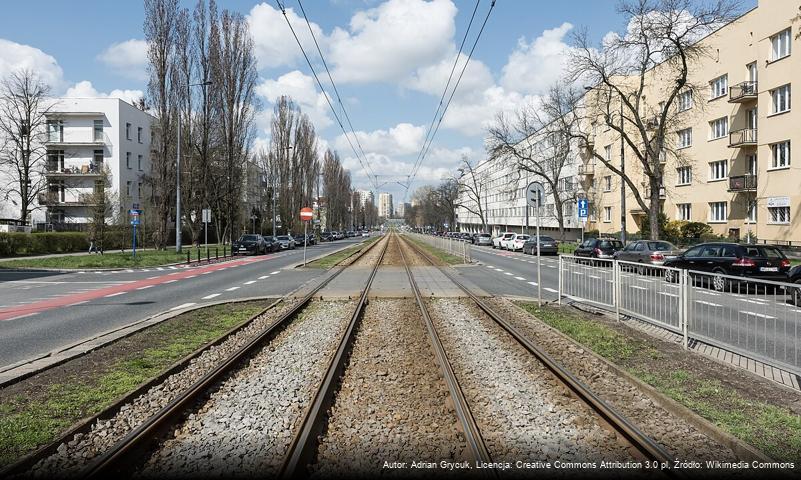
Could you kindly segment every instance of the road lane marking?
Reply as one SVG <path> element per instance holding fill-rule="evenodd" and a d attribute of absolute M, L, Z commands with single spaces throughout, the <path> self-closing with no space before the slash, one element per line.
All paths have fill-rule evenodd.
<path fill-rule="evenodd" d="M 178 268 L 174 266 L 170 266 L 169 269 L 170 269 L 174 270 Z"/>
<path fill-rule="evenodd" d="M 714 307 L 722 307 L 722 305 L 710 302 L 700 300 L 696 300 L 695 303 L 706 305 Z"/>
<path fill-rule="evenodd" d="M 82 301 L 70 304 L 67 306 L 75 306 L 83 304 L 88 303 L 88 300 L 84 300 L 86 301 Z"/>
<path fill-rule="evenodd" d="M 755 300 L 743 298 L 740 298 L 737 300 L 741 301 L 758 305 L 762 305 L 763 306 L 768 304 L 765 301 L 761 300 Z"/>
<path fill-rule="evenodd" d="M 126 293 L 128 292 L 118 292 L 116 293 L 105 295 L 105 298 L 108 298 L 118 296 Z"/>
<path fill-rule="evenodd" d="M 537 286 L 538 285 L 537 282 L 530 281 L 526 283 L 530 284 L 534 286 Z"/>
<path fill-rule="evenodd" d="M 525 281 L 525 278 L 517 276 L 513 277 L 518 280 Z"/>
<path fill-rule="evenodd" d="M 545 287 L 544 290 L 554 293 L 558 293 L 558 290 L 547 287 Z"/>
<path fill-rule="evenodd" d="M 656 292 L 662 295 L 677 298 L 678 298 L 678 295 L 676 294 L 671 293 L 667 292 Z"/>
<path fill-rule="evenodd" d="M 171 279 L 173 280 L 169 280 L 162 283 L 167 284 L 177 282 L 177 280 L 175 279 Z"/>
<path fill-rule="evenodd" d="M 142 290 L 146 289 L 151 288 L 155 285 L 148 285 L 144 286 L 136 288 L 138 290 Z"/>
<path fill-rule="evenodd" d="M 635 285 L 631 285 L 630 288 L 633 288 L 641 290 L 647 290 L 647 288 L 640 286 Z"/>
<path fill-rule="evenodd" d="M 594 275 L 589 275 L 590 278 L 596 279 L 600 279 L 601 277 Z"/>
<path fill-rule="evenodd" d="M 196 273 L 195 275 L 191 275 L 184 278 L 189 279 L 197 277 Z"/>
<path fill-rule="evenodd" d="M 7 321 L 20 319 L 36 315 L 40 312 L 32 312 L 34 313 L 30 313 L 21 315 L 7 319 Z"/>
<path fill-rule="evenodd" d="M 234 286 L 236 287 L 231 287 L 225 290 L 228 291 L 232 291 L 236 290 L 240 288 L 239 286 Z"/>
<path fill-rule="evenodd" d="M 221 295 L 221 293 L 215 293 L 213 294 L 212 294 L 202 297 L 202 299 L 207 300 L 212 299 L 216 297 Z"/>
<path fill-rule="evenodd" d="M 268 275 L 266 275 L 258 277 L 259 280 L 261 280 L 265 279 L 269 277 Z"/>
<path fill-rule="evenodd" d="M 184 304 L 173 307 L 169 309 L 171 311 L 189 307 L 190 307 L 197 304 L 195 303 L 184 303 Z"/>
<path fill-rule="evenodd" d="M 147 279 L 149 280 L 151 279 L 155 279 L 161 277 L 157 275 L 157 276 L 148 277 Z"/>
<path fill-rule="evenodd" d="M 212 273 L 212 271 L 205 271 L 207 272 L 203 272 L 199 275 L 206 275 Z"/>
<path fill-rule="evenodd" d="M 720 296 L 720 294 L 712 292 L 704 291 L 703 290 L 698 292 L 699 293 L 712 296 Z"/>
<path fill-rule="evenodd" d="M 270 273 L 270 275 L 274 275 L 280 273 L 280 271 L 274 271 Z"/>
<path fill-rule="evenodd" d="M 243 285 L 250 285 L 257 282 L 255 281 L 257 280 L 250 280 L 252 281 L 244 282 Z"/>
<path fill-rule="evenodd" d="M 508 272 L 504 272 L 505 275 L 512 276 L 513 274 L 514 273 Z"/>
<path fill-rule="evenodd" d="M 159 271 L 163 271 L 165 269 L 161 267 L 157 267 L 158 272 Z"/>
<path fill-rule="evenodd" d="M 755 312 L 745 311 L 740 312 L 745 315 L 750 315 L 766 319 L 775 319 L 776 317 L 771 316 Z"/>

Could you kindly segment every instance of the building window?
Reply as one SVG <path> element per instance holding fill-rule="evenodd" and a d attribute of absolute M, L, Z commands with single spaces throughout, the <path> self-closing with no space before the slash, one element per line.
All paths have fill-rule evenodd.
<path fill-rule="evenodd" d="M 772 102 L 772 112 L 773 114 L 785 112 L 790 110 L 791 93 L 790 84 L 788 84 L 770 91 Z"/>
<path fill-rule="evenodd" d="M 47 120 L 48 142 L 63 142 L 63 123 L 60 121 L 55 121 Z"/>
<path fill-rule="evenodd" d="M 611 223 L 612 219 L 612 208 L 611 206 L 607 206 L 605 207 L 604 208 L 604 223 Z"/>
<path fill-rule="evenodd" d="M 103 142 L 103 131 L 104 129 L 103 120 L 94 120 L 93 125 L 93 137 L 95 142 Z"/>
<path fill-rule="evenodd" d="M 678 131 L 678 148 L 684 148 L 692 146 L 692 128 L 689 128 Z"/>
<path fill-rule="evenodd" d="M 608 163 L 612 158 L 612 145 L 608 145 L 604 147 L 604 157 Z"/>
<path fill-rule="evenodd" d="M 791 51 L 791 29 L 788 28 L 771 37 L 771 45 L 772 49 L 771 56 L 771 60 L 775 61 L 790 55 Z"/>
<path fill-rule="evenodd" d="M 686 185 L 690 185 L 692 181 L 692 167 L 687 166 L 677 168 L 677 185 L 679 186 Z"/>
<path fill-rule="evenodd" d="M 756 62 L 752 62 L 746 66 L 748 74 L 748 80 L 751 82 L 757 82 L 758 79 L 757 66 Z M 754 93 L 756 93 L 755 90 Z"/>
<path fill-rule="evenodd" d="M 710 139 L 713 140 L 725 137 L 728 133 L 728 117 L 723 117 L 709 122 L 710 128 Z"/>
<path fill-rule="evenodd" d="M 682 204 L 677 204 L 677 216 L 678 220 L 689 221 L 691 220 L 691 204 L 687 203 Z"/>
<path fill-rule="evenodd" d="M 137 187 L 137 198 L 140 198 L 141 200 L 142 190 L 142 182 L 138 182 Z"/>
<path fill-rule="evenodd" d="M 693 103 L 692 92 L 690 89 L 679 94 L 678 99 L 678 111 L 681 112 L 688 110 L 693 107 Z"/>
<path fill-rule="evenodd" d="M 727 202 L 714 202 L 710 203 L 710 213 L 709 222 L 725 222 L 727 218 Z"/>
<path fill-rule="evenodd" d="M 125 131 L 126 133 L 126 138 L 127 140 L 131 140 L 131 135 L 130 131 L 131 129 L 131 125 L 130 123 L 126 123 Z"/>
<path fill-rule="evenodd" d="M 604 191 L 609 193 L 612 189 L 612 179 L 611 175 L 609 176 L 605 176 L 604 179 Z"/>
<path fill-rule="evenodd" d="M 142 171 L 142 163 L 143 157 L 140 153 L 140 155 L 138 155 L 138 160 L 137 158 L 138 164 L 138 170 L 141 171 Z"/>
<path fill-rule="evenodd" d="M 719 160 L 721 161 L 709 162 L 710 171 L 709 176 L 709 181 L 724 180 L 728 175 L 728 160 Z"/>
<path fill-rule="evenodd" d="M 64 150 L 47 150 L 47 170 L 53 172 L 62 172 L 64 169 Z"/>
<path fill-rule="evenodd" d="M 131 187 L 132 183 L 131 181 L 127 181 L 126 184 L 126 196 L 129 196 L 130 198 L 131 192 Z"/>
<path fill-rule="evenodd" d="M 790 206 L 783 206 L 781 207 L 768 207 L 768 211 L 770 216 L 770 223 L 775 224 L 790 224 Z"/>
<path fill-rule="evenodd" d="M 758 169 L 758 162 L 756 154 L 747 155 L 747 162 L 748 174 L 756 176 Z"/>
<path fill-rule="evenodd" d="M 126 167 L 127 169 L 131 169 L 131 152 L 126 152 Z"/>
<path fill-rule="evenodd" d="M 710 82 L 710 99 L 714 99 L 719 98 L 726 95 L 728 90 L 728 78 L 727 74 L 716 78 Z"/>
<path fill-rule="evenodd" d="M 777 169 L 778 168 L 785 168 L 790 166 L 790 141 L 786 141 L 771 145 L 772 155 L 772 159 L 771 168 Z"/>
<path fill-rule="evenodd" d="M 752 201 L 747 204 L 746 221 L 748 223 L 756 223 L 757 219 L 757 205 L 755 201 Z"/>
<path fill-rule="evenodd" d="M 137 137 L 138 143 L 142 144 L 142 135 L 143 131 L 142 127 L 137 127 Z"/>

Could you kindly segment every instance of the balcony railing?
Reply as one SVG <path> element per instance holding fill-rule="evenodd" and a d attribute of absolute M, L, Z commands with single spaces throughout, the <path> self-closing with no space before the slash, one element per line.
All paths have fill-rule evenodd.
<path fill-rule="evenodd" d="M 729 102 L 734 103 L 739 103 L 757 99 L 757 81 L 746 81 L 730 87 L 729 92 Z"/>
<path fill-rule="evenodd" d="M 729 192 L 740 192 L 755 191 L 757 187 L 757 176 L 749 174 L 748 175 L 730 176 L 729 179 Z"/>
<path fill-rule="evenodd" d="M 578 170 L 578 174 L 581 175 L 589 176 L 594 175 L 594 168 L 595 164 L 590 163 L 589 164 L 579 165 Z"/>
<path fill-rule="evenodd" d="M 97 204 L 97 200 L 94 194 L 84 193 L 78 194 L 77 199 L 67 199 L 61 201 L 59 192 L 46 192 L 38 195 L 37 199 L 39 204 L 45 206 L 89 206 Z"/>
<path fill-rule="evenodd" d="M 95 164 L 84 164 L 86 165 L 68 167 L 61 169 L 54 165 L 48 165 L 47 167 L 46 174 L 51 177 L 58 176 L 95 176 L 103 174 L 102 167 Z"/>
<path fill-rule="evenodd" d="M 757 145 L 757 128 L 746 128 L 744 129 L 737 130 L 729 132 L 729 147 L 753 146 Z"/>

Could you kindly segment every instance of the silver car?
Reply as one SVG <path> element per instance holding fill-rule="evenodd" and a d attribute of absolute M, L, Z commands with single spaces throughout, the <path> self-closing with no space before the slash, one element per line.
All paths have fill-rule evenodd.
<path fill-rule="evenodd" d="M 614 257 L 617 260 L 638 263 L 653 265 L 663 265 L 666 260 L 674 258 L 680 254 L 681 250 L 671 243 L 666 241 L 642 240 L 629 243 L 626 247 L 619 251 L 615 252 Z"/>
<path fill-rule="evenodd" d="M 473 236 L 473 243 L 477 245 L 492 246 L 492 236 L 488 233 L 478 233 Z"/>

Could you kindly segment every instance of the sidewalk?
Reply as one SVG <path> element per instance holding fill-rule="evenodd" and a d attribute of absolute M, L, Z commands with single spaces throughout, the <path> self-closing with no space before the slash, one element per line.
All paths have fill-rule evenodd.
<path fill-rule="evenodd" d="M 42 259 L 66 256 L 74 256 L 89 255 L 89 252 L 75 252 L 71 253 L 58 253 L 54 254 L 34 255 L 19 256 L 9 257 L 0 258 L 0 262 L 10 261 L 14 260 L 33 259 Z M 106 253 L 116 253 L 123 251 L 119 249 L 114 249 L 112 250 L 107 250 Z M 137 251 L 144 250 L 154 250 L 153 248 L 139 249 L 137 247 Z M 130 252 L 132 249 L 126 249 L 125 252 Z"/>

